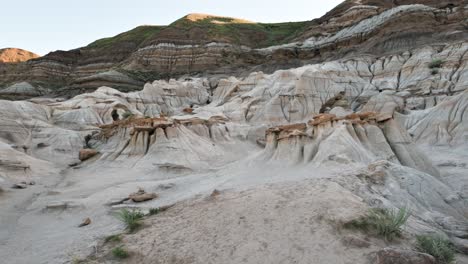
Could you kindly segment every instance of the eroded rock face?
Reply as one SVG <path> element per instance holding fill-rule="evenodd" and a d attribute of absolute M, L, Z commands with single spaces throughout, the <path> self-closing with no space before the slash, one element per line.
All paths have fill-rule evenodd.
<path fill-rule="evenodd" d="M 0 70 L 15 82 L 0 92 L 3 96 L 44 95 L 41 84 L 21 82 L 24 74 L 35 80 L 50 77 L 59 84 L 71 83 L 69 92 L 80 86 L 79 94 L 69 99 L 44 97 L 23 101 L 0 101 L 0 186 L 9 191 L 1 197 L 13 197 L 14 203 L 0 206 L 8 219 L 0 222 L 0 238 L 7 237 L 6 248 L 11 249 L 28 246 L 40 262 L 63 258 L 54 256 L 73 248 L 88 248 L 94 237 L 104 237 L 122 227 L 108 211 L 124 206 L 159 208 L 174 204 L 177 211 L 167 211 L 171 215 L 150 230 L 122 241 L 139 241 L 133 249 L 140 263 L 153 263 L 156 255 L 167 262 L 174 261 L 174 256 L 201 263 L 250 259 L 252 264 L 267 259 L 273 262 L 285 256 L 302 263 L 320 257 L 324 248 L 330 253 L 322 258 L 327 263 L 352 260 L 359 264 L 372 252 L 376 252 L 377 263 L 432 262 L 427 256 L 398 249 L 382 249 L 375 242 L 350 236 L 342 239 L 329 223 L 344 221 L 372 207 L 395 209 L 408 206 L 413 213 L 405 229 L 409 236 L 424 233 L 443 233 L 461 249 L 467 244 L 467 197 L 468 73 L 468 47 L 460 21 L 467 9 L 464 5 L 444 6 L 436 1 L 398 1 L 404 5 L 394 6 L 393 1 L 348 1 L 304 31 L 293 44 L 262 49 L 236 46 L 232 43 L 192 43 L 165 41 L 135 45 L 133 50 L 116 50 L 111 62 L 105 56 L 89 59 L 100 50 L 53 53 L 41 60 L 16 65 L 22 74 Z M 135 71 L 187 72 L 217 70 L 226 74 L 243 65 L 264 64 L 248 74 L 225 77 L 213 76 L 162 80 L 158 77 L 146 82 L 135 77 Z M 210 255 L 218 246 L 220 233 L 247 247 L 230 255 Z M 76 228 L 76 219 L 92 217 L 91 236 L 83 238 Z M 0 257 L 10 263 L 28 263 L 28 254 L 16 253 L 3 257 L 0 249 Z M 52 244 L 53 251 L 35 241 L 51 234 L 65 242 Z M 200 244 L 206 254 L 187 245 L 184 251 L 172 243 L 181 240 Z M 33 181 L 39 183 L 20 191 L 10 188 L 12 184 Z M 261 240 L 263 233 L 279 243 L 268 249 Z M 195 198 L 201 201 L 188 210 L 180 202 Z M 290 248 L 300 236 L 312 246 Z M 139 187 L 158 192 L 131 194 Z M 277 209 L 290 211 L 296 225 L 290 225 L 291 215 L 278 213 Z M 230 253 L 233 246 L 230 240 L 221 242 Z M 289 62 L 300 67 L 274 71 L 277 67 L 290 66 Z M 125 93 L 121 87 L 138 87 L 138 91 Z M 235 226 L 235 232 L 228 231 L 220 222 Z M 316 244 L 322 236 L 331 242 L 325 245 Z M 319 232 L 309 234 L 311 225 L 318 228 Z M 154 237 L 163 237 L 153 249 Z M 38 197 L 26 195 L 48 190 Z M 298 184 L 284 190 L 286 182 Z M 18 221 L 18 211 L 28 214 Z M 199 237 L 207 232 L 209 236 L 205 242 Z M 277 240 L 278 229 L 286 233 Z M 307 207 L 307 218 L 299 212 Z M 434 71 L 433 60 L 441 61 Z M 26 228 L 10 228 L 18 223 Z M 327 29 L 319 36 L 315 34 L 320 29 Z M 291 241 L 287 234 L 297 234 Z M 431 45 L 425 45 L 430 34 Z M 199 214 L 208 207 L 207 215 Z M 122 203 L 130 199 L 136 203 Z M 262 252 L 270 252 L 266 259 Z M 40 223 L 41 230 L 33 229 Z M 92 156 L 87 162 L 78 162 Z"/>
<path fill-rule="evenodd" d="M 304 163 L 310 163 L 321 164 L 332 161 L 345 164 L 356 162 L 369 163 L 376 160 L 387 160 L 424 171 L 435 176 L 439 175 L 438 171 L 433 166 L 425 154 L 419 151 L 408 134 L 392 119 L 377 122 L 379 114 L 366 112 L 361 114 L 353 114 L 340 119 L 331 114 L 323 114 L 317 116 L 306 124 L 287 125 L 269 129 L 266 133 L 266 146 L 264 154 L 264 159 L 281 160 L 289 159 L 293 164 Z"/>
<path fill-rule="evenodd" d="M 244 29 L 226 36 L 212 35 L 194 24 L 183 31 L 184 24 L 179 21 L 166 27 L 154 27 L 152 37 L 141 42 L 131 40 L 122 42 L 117 39 L 112 46 L 100 46 L 98 41 L 80 49 L 54 52 L 39 59 L 18 65 L 0 65 L 0 87 L 6 88 L 14 84 L 26 81 L 35 86 L 58 89 L 62 95 L 75 95 L 87 91 L 91 91 L 100 86 L 111 86 L 123 91 L 136 90 L 145 82 L 163 77 L 169 78 L 200 73 L 208 74 L 239 74 L 254 67 L 267 72 L 295 67 L 312 62 L 321 62 L 339 58 L 367 54 L 378 56 L 410 50 L 424 45 L 438 42 L 445 43 L 465 40 L 468 34 L 465 29 L 467 9 L 461 0 L 444 2 L 424 1 L 402 1 L 389 3 L 385 1 L 347 1 L 338 8 L 318 20 L 302 23 L 297 31 L 292 31 L 290 36 L 282 36 L 279 45 L 262 41 L 269 38 L 264 31 L 252 32 Z M 138 35 L 146 27 L 140 27 L 131 32 Z M 241 36 L 241 43 L 231 36 Z M 263 43 L 261 47 L 256 46 L 259 42 Z M 397 85 L 389 82 L 388 86 Z M 191 40 L 187 40 L 187 33 Z"/>

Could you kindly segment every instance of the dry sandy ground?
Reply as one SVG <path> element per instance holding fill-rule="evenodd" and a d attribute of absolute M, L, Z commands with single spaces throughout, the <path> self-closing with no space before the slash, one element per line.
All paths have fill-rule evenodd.
<path fill-rule="evenodd" d="M 101 165 L 93 166 L 91 162 L 78 169 L 72 169 L 62 174 L 41 178 L 35 185 L 23 190 L 9 190 L 0 200 L 2 208 L 0 212 L 1 230 L 0 258 L 9 263 L 39 263 L 65 263 L 75 258 L 81 258 L 91 253 L 103 238 L 114 233 L 122 232 L 123 227 L 113 213 L 122 206 L 133 206 L 133 205 L 109 206 L 113 201 L 121 199 L 141 187 L 150 192 L 155 192 L 161 195 L 158 199 L 138 205 L 144 208 L 156 207 L 183 201 L 190 201 L 195 197 L 207 197 L 214 189 L 227 190 L 234 196 L 239 192 L 270 184 L 285 182 L 294 182 L 299 183 L 303 180 L 330 177 L 326 170 L 298 167 L 292 172 L 289 168 L 278 165 L 235 163 L 215 172 L 211 171 L 182 175 L 156 174 L 130 167 L 126 168 Z M 83 228 L 77 228 L 78 224 L 86 217 L 91 217 L 92 224 Z M 178 212 L 185 213 L 184 207 L 192 208 L 183 202 L 173 214 L 176 219 Z M 257 197 L 257 202 L 261 199 L 272 199 L 272 204 L 277 197 L 267 197 L 274 194 L 265 193 L 265 198 Z M 214 226 L 218 221 L 219 228 L 224 228 L 224 222 L 229 219 L 211 222 Z M 225 210 L 220 202 L 219 213 L 231 211 L 229 204 Z M 292 190 L 284 193 L 291 192 L 291 201 L 295 200 Z M 255 211 L 255 204 L 251 204 L 251 210 Z M 192 232 L 192 238 L 196 240 L 196 234 Z M 277 209 L 269 213 L 276 214 Z M 195 218 L 187 215 L 186 219 Z M 259 188 L 258 193 L 265 192 Z"/>
<path fill-rule="evenodd" d="M 182 202 L 167 211 L 148 219 L 140 231 L 125 237 L 122 243 L 132 254 L 126 263 L 312 263 L 334 263 L 338 264 L 367 263 L 370 253 L 384 246 L 382 241 L 371 241 L 371 246 L 359 249 L 342 242 L 348 231 L 340 229 L 340 223 L 353 218 L 366 211 L 367 207 L 359 197 L 355 196 L 337 184 L 325 179 L 317 179 L 297 182 L 270 184 L 242 191 L 223 190 L 219 195 L 200 197 Z M 102 252 L 98 262 L 114 262 L 111 257 Z M 106 245 L 101 250 L 105 252 L 121 243 Z"/>
<path fill-rule="evenodd" d="M 340 222 L 355 218 L 367 210 L 368 206 L 358 197 L 337 183 L 358 168 L 317 168 L 310 166 L 285 167 L 281 164 L 263 164 L 255 162 L 236 162 L 218 170 L 181 175 L 155 174 L 133 168 L 114 167 L 101 164 L 97 166 L 86 164 L 81 168 L 69 170 L 60 177 L 56 175 L 45 177 L 35 185 L 23 190 L 9 191 L 0 198 L 2 241 L 0 245 L 0 258 L 7 263 L 71 263 L 75 260 L 84 258 L 97 249 L 98 253 L 96 263 L 118 263 L 109 253 L 112 248 L 122 245 L 132 253 L 126 263 L 312 263 L 365 263 L 369 263 L 370 253 L 388 246 L 411 249 L 408 239 L 389 245 L 380 239 L 364 237 L 361 233 L 340 228 Z M 176 203 L 174 207 L 158 215 L 147 218 L 143 228 L 134 234 L 123 236 L 123 242 L 102 245 L 103 237 L 124 232 L 124 228 L 113 214 L 119 207 L 132 205 L 112 206 L 108 204 L 135 191 L 142 186 L 148 191 L 158 193 L 160 198 L 138 205 L 144 209 Z M 370 240 L 370 247 L 358 248 L 342 241 L 350 235 Z M 76 227 L 85 216 L 92 219 L 91 225 L 81 228 Z M 46 209 L 47 206 L 68 204 L 66 208 Z M 220 190 L 219 196 L 209 197 L 214 189 Z M 438 163 L 444 163 L 444 158 L 435 156 Z M 440 152 L 447 160 L 455 159 Z M 468 263 L 462 259 L 457 263 Z"/>

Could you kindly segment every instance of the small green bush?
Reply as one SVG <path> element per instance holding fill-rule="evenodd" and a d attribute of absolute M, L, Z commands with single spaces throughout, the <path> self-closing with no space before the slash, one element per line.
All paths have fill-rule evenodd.
<path fill-rule="evenodd" d="M 128 258 L 129 254 L 125 249 L 119 246 L 120 247 L 117 247 L 113 249 L 112 250 L 112 255 L 117 258 L 122 259 Z"/>
<path fill-rule="evenodd" d="M 431 70 L 431 74 L 434 75 L 438 74 L 439 73 L 439 69 L 437 68 L 435 68 Z"/>
<path fill-rule="evenodd" d="M 344 225 L 345 228 L 352 229 L 359 229 L 368 232 L 373 232 L 380 236 L 382 236 L 385 240 L 390 241 L 397 237 L 401 237 L 402 227 L 407 221 L 410 215 L 409 210 L 405 207 L 396 211 L 384 209 L 371 209 L 367 215 L 355 220 L 349 222 Z"/>
<path fill-rule="evenodd" d="M 144 216 L 144 214 L 138 210 L 133 210 L 131 211 L 127 209 L 121 209 L 117 214 L 117 218 L 125 224 L 127 229 L 131 232 L 132 232 L 138 228 L 141 224 L 141 220 Z"/>
<path fill-rule="evenodd" d="M 452 263 L 455 259 L 455 253 L 454 249 L 449 241 L 438 235 L 421 235 L 416 237 L 417 241 L 418 249 L 423 252 L 432 255 L 436 259 L 438 263 L 445 264 Z"/>
<path fill-rule="evenodd" d="M 434 59 L 429 65 L 428 67 L 431 69 L 440 68 L 444 62 L 440 59 Z"/>
<path fill-rule="evenodd" d="M 149 213 L 147 214 L 151 215 L 155 215 L 161 212 L 162 211 L 158 208 L 150 208 L 149 211 Z"/>
<path fill-rule="evenodd" d="M 71 261 L 72 264 L 83 264 L 87 262 L 86 260 L 75 257 L 73 257 Z"/>
<path fill-rule="evenodd" d="M 118 233 L 117 235 L 111 235 L 105 238 L 104 242 L 106 243 L 111 242 L 119 242 L 121 241 L 121 237 Z"/>
<path fill-rule="evenodd" d="M 127 112 L 123 113 L 122 117 L 124 118 L 122 119 L 127 119 L 133 116 L 133 113 L 129 111 L 125 111 Z"/>

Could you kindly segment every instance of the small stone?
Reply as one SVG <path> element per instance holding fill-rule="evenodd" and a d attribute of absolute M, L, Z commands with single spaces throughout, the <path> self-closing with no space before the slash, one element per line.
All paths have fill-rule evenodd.
<path fill-rule="evenodd" d="M 91 224 L 91 219 L 89 218 L 84 219 L 83 222 L 77 227 L 83 227 L 88 225 Z"/>
<path fill-rule="evenodd" d="M 146 193 L 144 189 L 140 188 L 137 192 L 129 195 L 129 199 L 130 199 L 134 202 L 142 202 L 154 199 L 158 197 L 158 195 L 154 193 Z"/>
<path fill-rule="evenodd" d="M 186 108 L 182 110 L 184 111 L 182 112 L 187 113 L 191 113 L 189 114 L 193 113 L 194 109 L 192 108 Z"/>
<path fill-rule="evenodd" d="M 98 152 L 96 150 L 92 149 L 81 149 L 79 152 L 79 157 L 80 161 L 84 161 L 89 159 L 95 156 Z"/>
<path fill-rule="evenodd" d="M 210 196 L 211 197 L 215 197 L 220 195 L 222 193 L 218 190 L 217 189 L 213 190 L 213 191 Z"/>
<path fill-rule="evenodd" d="M 136 195 L 130 196 L 130 199 L 134 202 L 142 202 L 154 199 L 158 197 L 157 194 L 153 193 L 144 193 L 146 194 Z"/>

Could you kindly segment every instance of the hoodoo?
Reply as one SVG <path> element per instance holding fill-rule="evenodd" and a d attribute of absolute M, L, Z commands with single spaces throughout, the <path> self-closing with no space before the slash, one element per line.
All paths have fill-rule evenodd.
<path fill-rule="evenodd" d="M 270 24 L 214 15 L 190 14 L 166 26 L 142 26 L 70 51 L 56 51 L 38 58 L 33 54 L 0 50 L 0 259 L 5 263 L 334 263 L 409 263 L 468 263 L 468 5 L 462 1 L 405 0 L 398 1 L 347 0 L 320 18 L 309 21 Z"/>

